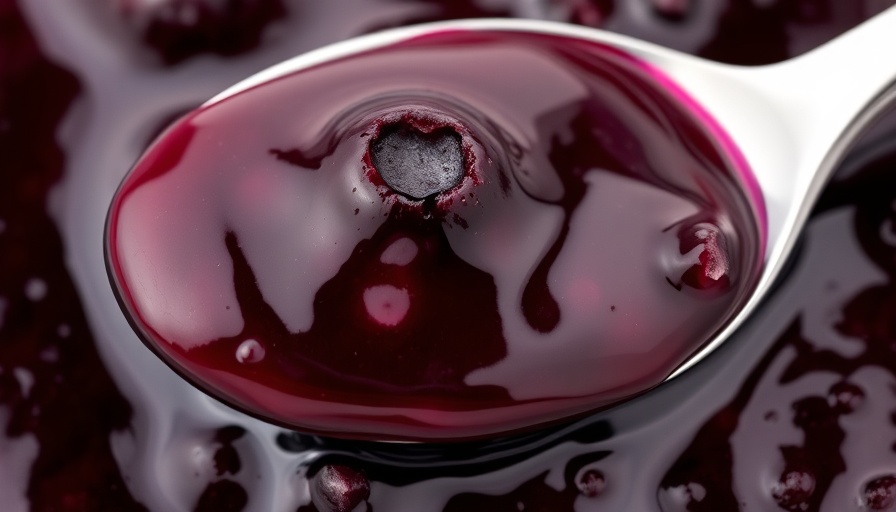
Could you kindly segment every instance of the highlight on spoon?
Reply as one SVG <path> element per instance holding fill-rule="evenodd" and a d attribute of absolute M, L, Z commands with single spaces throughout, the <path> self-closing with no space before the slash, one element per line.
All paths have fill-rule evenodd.
<path fill-rule="evenodd" d="M 733 144 L 700 107 L 653 67 L 608 45 L 556 35 L 482 29 L 438 31 L 383 43 L 358 44 L 357 50 L 239 90 L 186 115 L 154 142 L 126 177 L 111 205 L 107 228 L 107 264 L 120 303 L 138 335 L 164 361 L 199 388 L 230 405 L 282 426 L 335 436 L 396 440 L 450 440 L 502 434 L 567 419 L 628 399 L 659 384 L 720 330 L 749 296 L 761 268 L 764 239 L 761 199 L 749 188 L 750 173 Z"/>

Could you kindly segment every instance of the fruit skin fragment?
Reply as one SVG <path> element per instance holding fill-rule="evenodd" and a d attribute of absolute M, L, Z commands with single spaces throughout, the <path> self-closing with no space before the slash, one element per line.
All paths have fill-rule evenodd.
<path fill-rule="evenodd" d="M 370 484 L 363 472 L 344 465 L 326 465 L 311 479 L 310 486 L 312 502 L 319 512 L 351 512 L 370 497 Z"/>

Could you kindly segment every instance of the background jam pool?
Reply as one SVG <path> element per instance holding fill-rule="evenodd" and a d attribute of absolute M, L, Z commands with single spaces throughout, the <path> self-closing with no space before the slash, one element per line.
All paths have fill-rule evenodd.
<path fill-rule="evenodd" d="M 226 8 L 213 1 L 130 2 L 111 0 L 0 0 L 0 293 L 0 499 L 8 510 L 313 510 L 312 497 L 321 505 L 321 483 L 340 466 L 362 472 L 369 485 L 368 509 L 384 511 L 423 510 L 888 510 L 896 504 L 896 359 L 896 226 L 896 147 L 891 143 L 895 118 L 889 115 L 853 154 L 824 195 L 786 279 L 757 317 L 724 349 L 687 376 L 614 412 L 527 437 L 450 447 L 423 445 L 411 448 L 339 442 L 285 432 L 233 412 L 199 394 L 173 376 L 138 343 L 111 343 L 132 334 L 116 308 L 102 268 L 102 219 L 114 188 L 147 141 L 173 118 L 251 72 L 327 42 L 398 24 L 469 15 L 539 16 L 595 24 L 724 61 L 753 64 L 783 59 L 825 41 L 892 2 L 778 1 L 607 2 L 413 1 L 235 1 Z"/>

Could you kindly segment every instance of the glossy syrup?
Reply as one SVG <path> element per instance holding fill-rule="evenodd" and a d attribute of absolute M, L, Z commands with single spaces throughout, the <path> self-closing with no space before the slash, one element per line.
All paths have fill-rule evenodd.
<path fill-rule="evenodd" d="M 218 398 L 277 423 L 316 432 L 379 439 L 460 439 L 508 432 L 559 419 L 624 399 L 657 385 L 719 328 L 746 297 L 757 275 L 761 242 L 751 203 L 738 192 L 742 172 L 703 125 L 636 60 L 600 45 L 556 37 L 504 32 L 444 32 L 386 47 L 275 80 L 190 114 L 151 147 L 124 182 L 109 212 L 109 267 L 126 310 L 148 344 L 178 371 Z M 441 191 L 416 198 L 388 187 L 376 147 L 397 125 L 410 132 L 456 130 L 458 155 L 467 173 Z M 420 173 L 418 136 L 405 143 L 415 164 L 405 172 Z"/>
<path fill-rule="evenodd" d="M 336 510 L 313 496 L 326 466 L 346 466 L 369 482 L 368 510 L 892 510 L 896 476 L 893 330 L 889 306 L 893 301 L 893 174 L 892 115 L 828 187 L 786 280 L 758 315 L 731 344 L 688 375 L 613 412 L 528 436 L 479 443 L 403 446 L 338 441 L 280 431 L 210 403 L 137 351 L 120 360 L 110 343 L 131 335 L 128 326 L 108 313 L 116 311 L 101 264 L 101 222 L 116 182 L 161 124 L 248 74 L 239 57 L 209 75 L 210 60 L 185 60 L 172 72 L 130 50 L 141 46 L 139 34 L 127 34 L 106 49 L 78 46 L 101 30 L 71 13 L 95 11 L 78 4 L 54 5 L 36 0 L 22 6 L 3 0 L 3 56 L 2 101 L 3 207 L 0 242 L 3 317 L 0 326 L 0 375 L 4 431 L 0 439 L 0 495 L 11 510 Z M 784 58 L 834 35 L 881 7 L 869 2 L 694 2 L 681 21 L 645 18 L 619 2 L 603 24 L 727 61 L 766 62 Z M 439 16 L 433 2 L 381 4 L 346 17 L 335 0 L 330 14 L 312 4 L 286 3 L 287 14 L 265 31 L 260 48 L 251 55 L 257 70 L 299 51 L 372 28 Z M 127 104 L 116 104 L 114 94 L 98 95 L 104 77 L 90 64 L 111 52 L 136 59 L 129 82 L 105 68 L 120 89 L 136 91 Z M 104 153 L 89 143 L 97 138 L 116 141 L 128 151 Z M 171 77 L 157 97 L 139 85 L 154 77 Z M 276 27 L 302 27 L 303 43 L 284 35 Z M 774 35 L 752 45 L 739 44 L 753 31 Z M 324 35 L 314 29 L 328 22 L 347 28 Z M 65 180 L 47 200 L 47 193 L 62 175 Z M 563 10 L 543 9 L 544 16 L 562 16 Z M 29 147 L 28 158 L 9 160 Z"/>

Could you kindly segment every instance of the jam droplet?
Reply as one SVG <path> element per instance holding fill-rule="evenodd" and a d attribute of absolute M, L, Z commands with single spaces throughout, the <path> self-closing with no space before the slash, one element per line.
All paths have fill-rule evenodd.
<path fill-rule="evenodd" d="M 607 485 L 605 475 L 599 470 L 591 469 L 584 472 L 578 480 L 577 485 L 582 495 L 592 498 L 599 496 L 605 489 Z"/>
<path fill-rule="evenodd" d="M 807 470 L 801 470 L 791 469 L 784 472 L 778 481 L 772 486 L 772 496 L 781 508 L 791 511 L 798 511 L 805 510 L 816 486 L 816 480 L 814 474 Z"/>
<path fill-rule="evenodd" d="M 321 512 L 351 512 L 370 497 L 370 487 L 369 482 L 363 472 L 341 465 L 326 465 L 313 478 L 311 484 L 311 495 L 314 506 Z"/>
<path fill-rule="evenodd" d="M 896 510 L 896 475 L 889 474 L 874 479 L 868 482 L 864 487 L 862 494 L 862 501 L 868 509 L 879 511 Z"/>

